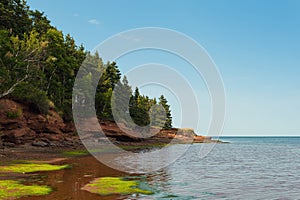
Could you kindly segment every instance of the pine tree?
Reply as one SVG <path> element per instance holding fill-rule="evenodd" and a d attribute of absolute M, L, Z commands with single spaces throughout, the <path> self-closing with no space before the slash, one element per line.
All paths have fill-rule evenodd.
<path fill-rule="evenodd" d="M 166 129 L 168 129 L 172 128 L 172 118 L 170 109 L 170 105 L 168 105 L 168 102 L 166 98 L 162 95 L 161 95 L 159 99 L 159 104 L 162 105 L 165 110 L 166 114 L 166 121 L 164 125 L 165 130 Z"/>
<path fill-rule="evenodd" d="M 129 84 L 126 76 L 124 76 L 122 80 L 122 82 L 120 82 L 115 85 L 112 101 L 112 109 L 114 109 L 114 120 L 118 122 L 122 121 L 124 122 L 128 122 L 127 118 L 128 118 L 129 111 L 130 101 L 132 94 L 132 90 L 130 85 Z"/>
<path fill-rule="evenodd" d="M 152 99 L 147 96 L 141 95 L 137 87 L 133 93 L 126 77 L 121 81 L 121 74 L 116 62 L 110 62 L 103 64 L 98 52 L 93 55 L 85 51 L 83 46 L 77 46 L 73 38 L 69 34 L 65 35 L 51 24 L 50 20 L 45 16 L 43 12 L 30 10 L 25 0 L 1 0 L 0 5 L 0 98 L 9 98 L 28 103 L 33 108 L 41 113 L 47 113 L 50 103 L 63 116 L 64 120 L 72 120 L 72 96 L 74 83 L 76 75 L 81 66 L 83 73 L 78 77 L 81 88 L 75 88 L 78 96 L 75 97 L 76 102 L 83 105 L 82 113 L 93 113 L 92 103 L 95 99 L 95 106 L 98 118 L 103 119 L 113 120 L 112 109 L 112 105 L 121 114 L 120 118 L 130 115 L 136 124 L 142 126 L 159 124 L 164 118 L 150 124 L 149 110 L 158 103 L 156 99 Z M 163 97 L 158 101 L 166 110 L 167 116 L 167 120 L 165 124 L 165 128 L 170 128 L 172 123 L 171 113 L 166 99 Z M 150 113 L 158 116 L 162 109 L 156 113 Z M 129 100 L 129 110 L 127 104 Z"/>
<path fill-rule="evenodd" d="M 18 36 L 21 38 L 23 37 L 24 33 L 29 33 L 31 30 L 32 26 L 32 22 L 29 15 L 29 7 L 26 2 L 25 0 L 1 0 L 0 3 L 0 29 L 2 29 L 9 30 L 13 35 Z"/>

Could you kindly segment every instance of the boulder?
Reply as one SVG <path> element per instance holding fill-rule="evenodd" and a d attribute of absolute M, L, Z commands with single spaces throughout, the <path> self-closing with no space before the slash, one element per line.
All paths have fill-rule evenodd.
<path fill-rule="evenodd" d="M 4 142 L 7 142 L 17 144 L 21 144 L 25 142 L 27 136 L 32 136 L 36 133 L 27 127 L 23 127 L 25 128 L 21 128 L 7 131 L 1 136 Z"/>
<path fill-rule="evenodd" d="M 45 133 L 58 134 L 62 134 L 62 132 L 59 128 L 54 125 L 47 124 L 44 130 L 42 131 Z"/>
<path fill-rule="evenodd" d="M 49 140 L 50 141 L 62 141 L 64 138 L 62 134 L 54 134 L 44 133 L 40 135 L 40 138 L 45 138 Z"/>
<path fill-rule="evenodd" d="M 75 133 L 76 131 L 76 130 L 75 126 L 73 122 L 69 122 L 65 124 L 60 130 L 64 133 Z"/>
<path fill-rule="evenodd" d="M 2 145 L 5 147 L 12 148 L 16 146 L 16 144 L 8 142 L 7 142 Z"/>
<path fill-rule="evenodd" d="M 32 115 L 27 118 L 27 126 L 31 129 L 37 132 L 38 133 L 39 133 L 43 132 L 46 127 L 47 121 L 46 117 L 45 117 L 41 115 Z"/>
<path fill-rule="evenodd" d="M 49 144 L 45 142 L 41 141 L 34 141 L 32 144 L 32 146 L 41 147 L 45 147 L 49 146 Z"/>

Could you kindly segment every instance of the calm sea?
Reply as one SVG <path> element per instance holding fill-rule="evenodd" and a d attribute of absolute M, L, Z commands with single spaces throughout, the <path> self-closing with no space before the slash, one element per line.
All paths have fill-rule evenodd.
<path fill-rule="evenodd" d="M 300 137 L 224 137 L 220 140 L 231 142 L 228 144 L 217 144 L 207 157 L 200 159 L 198 155 L 200 147 L 208 144 L 194 144 L 184 156 L 168 167 L 164 169 L 146 176 L 148 182 L 157 192 L 152 196 L 131 197 L 134 199 L 178 199 L 182 200 L 187 199 L 250 199 L 300 199 Z"/>

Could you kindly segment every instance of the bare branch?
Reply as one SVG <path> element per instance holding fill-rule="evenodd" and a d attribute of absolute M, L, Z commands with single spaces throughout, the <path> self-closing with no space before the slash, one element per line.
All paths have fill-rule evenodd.
<path fill-rule="evenodd" d="M 47 88 L 46 92 L 47 91 L 48 94 L 48 90 L 49 90 L 52 78 L 58 66 L 56 66 L 54 70 L 52 72 L 48 82 Z"/>
<path fill-rule="evenodd" d="M 28 76 L 26 73 L 25 77 L 19 80 L 14 84 L 5 92 L 1 94 L 0 95 L 0 99 L 4 97 L 13 92 L 18 85 L 29 77 Z"/>

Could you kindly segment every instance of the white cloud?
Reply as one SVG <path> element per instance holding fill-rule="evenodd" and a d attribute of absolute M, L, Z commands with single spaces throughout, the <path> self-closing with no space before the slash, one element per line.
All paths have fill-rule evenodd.
<path fill-rule="evenodd" d="M 101 23 L 99 21 L 95 19 L 92 19 L 88 21 L 89 23 L 95 25 L 99 25 Z"/>
<path fill-rule="evenodd" d="M 74 13 L 73 15 L 74 17 L 78 17 L 80 15 L 78 13 Z"/>

